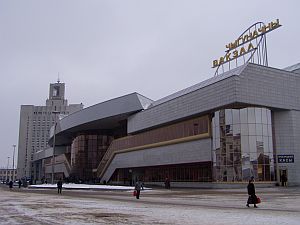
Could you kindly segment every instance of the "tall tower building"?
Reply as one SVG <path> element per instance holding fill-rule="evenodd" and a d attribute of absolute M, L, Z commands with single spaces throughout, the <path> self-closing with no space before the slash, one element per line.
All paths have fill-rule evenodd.
<path fill-rule="evenodd" d="M 19 133 L 18 156 L 17 173 L 19 178 L 25 177 L 30 178 L 33 176 L 33 167 L 32 163 L 34 153 L 42 150 L 49 147 L 48 145 L 49 133 L 50 129 L 59 118 L 61 116 L 65 116 L 72 113 L 84 109 L 82 104 L 68 104 L 68 102 L 65 98 L 65 83 L 61 83 L 58 79 L 57 83 L 51 83 L 49 90 L 49 97 L 46 101 L 46 106 L 21 105 L 20 118 Z"/>

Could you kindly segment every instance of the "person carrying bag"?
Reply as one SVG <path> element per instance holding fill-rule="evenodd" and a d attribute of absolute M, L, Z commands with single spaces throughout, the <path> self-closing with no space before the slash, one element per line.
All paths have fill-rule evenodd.
<path fill-rule="evenodd" d="M 246 206 L 249 207 L 250 207 L 249 204 L 254 204 L 254 208 L 257 208 L 256 204 L 258 203 L 258 199 L 255 192 L 254 179 L 254 177 L 250 177 L 252 178 L 249 181 L 249 183 L 247 187 L 248 195 L 249 195 Z M 259 200 L 260 202 L 260 197 Z"/>

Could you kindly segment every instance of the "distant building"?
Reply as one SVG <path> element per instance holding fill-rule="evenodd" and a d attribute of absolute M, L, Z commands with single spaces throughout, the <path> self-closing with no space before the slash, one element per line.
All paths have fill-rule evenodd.
<path fill-rule="evenodd" d="M 4 181 L 11 180 L 15 181 L 17 178 L 17 169 L 7 168 L 9 169 L 1 168 L 0 171 L 0 182 L 2 183 Z"/>
<path fill-rule="evenodd" d="M 48 144 L 49 134 L 50 129 L 60 117 L 68 115 L 79 110 L 84 109 L 82 104 L 68 104 L 68 102 L 65 98 L 65 83 L 60 83 L 59 81 L 56 83 L 51 83 L 49 91 L 49 97 L 46 101 L 46 106 L 21 105 L 20 118 L 19 133 L 18 156 L 18 161 L 17 168 L 18 178 L 26 177 L 28 178 L 32 178 L 35 170 L 32 164 L 33 154 L 44 149 L 49 148 Z"/>

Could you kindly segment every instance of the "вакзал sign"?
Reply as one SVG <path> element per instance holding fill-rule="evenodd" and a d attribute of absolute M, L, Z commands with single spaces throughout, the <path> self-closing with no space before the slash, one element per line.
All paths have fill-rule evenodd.
<path fill-rule="evenodd" d="M 278 18 L 276 21 L 268 23 L 268 25 L 265 25 L 261 27 L 248 32 L 249 33 L 245 33 L 233 42 L 230 43 L 225 46 L 226 48 L 226 52 L 225 56 L 218 58 L 220 59 L 213 60 L 213 64 L 212 68 L 214 68 L 231 61 L 240 57 L 256 49 L 257 47 L 255 43 L 251 42 L 252 41 L 265 34 L 281 26 Z"/>

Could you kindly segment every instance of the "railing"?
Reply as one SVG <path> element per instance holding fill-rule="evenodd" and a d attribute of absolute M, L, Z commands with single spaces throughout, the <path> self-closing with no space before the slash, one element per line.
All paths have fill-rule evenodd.
<path fill-rule="evenodd" d="M 64 163 L 66 169 L 68 173 L 69 176 L 71 171 L 71 167 L 70 163 L 67 158 L 65 154 L 63 154 L 64 158 L 65 158 Z"/>
<path fill-rule="evenodd" d="M 99 164 L 97 168 L 97 177 L 100 177 L 101 178 L 103 174 L 105 167 L 114 154 L 114 153 L 117 149 L 115 147 L 115 142 L 118 140 L 114 140 L 109 147 L 106 152 Z"/>

